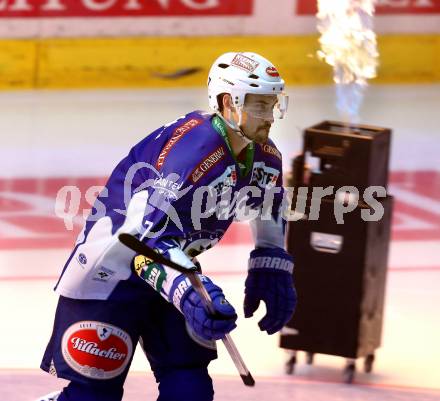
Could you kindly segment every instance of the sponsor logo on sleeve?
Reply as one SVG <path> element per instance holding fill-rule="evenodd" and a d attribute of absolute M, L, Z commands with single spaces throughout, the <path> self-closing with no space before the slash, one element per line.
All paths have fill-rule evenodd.
<path fill-rule="evenodd" d="M 179 190 L 183 187 L 183 182 L 178 182 L 169 177 L 171 176 L 166 177 L 160 176 L 162 177 L 155 178 L 152 187 L 157 190 L 159 194 L 164 195 L 168 201 L 173 200 L 177 200 L 178 198 Z"/>
<path fill-rule="evenodd" d="M 137 255 L 134 259 L 134 269 L 137 274 L 157 291 L 160 292 L 162 288 L 167 275 L 165 271 L 160 264 L 154 262 L 150 259 L 142 255 Z"/>
<path fill-rule="evenodd" d="M 148 258 L 143 255 L 137 255 L 134 259 L 134 269 L 136 273 L 140 276 L 143 269 L 148 263 L 151 263 L 151 259 Z"/>
<path fill-rule="evenodd" d="M 156 169 L 160 169 L 164 163 L 167 156 L 175 144 L 187 133 L 202 123 L 202 120 L 194 119 L 190 119 L 180 126 L 175 129 L 171 137 L 165 145 L 161 151 L 155 165 Z"/>
<path fill-rule="evenodd" d="M 131 338 L 127 333 L 118 327 L 105 323 L 94 321 L 80 321 L 70 326 L 65 332 L 62 338 L 62 353 L 65 361 L 76 372 L 88 378 L 104 380 L 111 379 L 121 374 L 124 370 L 130 361 L 133 349 Z"/>
<path fill-rule="evenodd" d="M 210 169 L 216 165 L 219 161 L 225 157 L 225 150 L 223 146 L 221 146 L 216 149 L 200 163 L 198 165 L 192 172 L 190 175 L 190 178 L 193 183 L 195 183 L 201 179 Z"/>
<path fill-rule="evenodd" d="M 266 166 L 264 162 L 255 162 L 253 167 L 250 185 L 256 185 L 264 189 L 270 189 L 275 186 L 277 181 L 280 174 L 279 170 Z"/>
<path fill-rule="evenodd" d="M 280 152 L 274 147 L 268 144 L 263 144 L 265 145 L 261 145 L 261 150 L 262 148 L 263 152 L 276 157 L 280 160 L 282 160 L 282 156 Z"/>
<path fill-rule="evenodd" d="M 258 67 L 259 63 L 259 62 L 239 53 L 234 58 L 231 63 L 231 65 L 233 65 L 250 73 L 254 72 L 254 70 Z"/>

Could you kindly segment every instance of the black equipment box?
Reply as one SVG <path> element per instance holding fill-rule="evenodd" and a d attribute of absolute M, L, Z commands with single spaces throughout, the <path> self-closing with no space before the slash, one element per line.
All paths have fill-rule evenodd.
<path fill-rule="evenodd" d="M 360 125 L 346 125 L 339 122 L 325 121 L 304 130 L 304 153 L 294 160 L 290 185 L 296 188 L 292 205 L 292 210 L 301 201 L 297 187 L 306 187 L 309 195 L 301 200 L 307 204 L 304 211 L 296 215 L 296 221 L 289 221 L 287 249 L 295 259 L 294 280 L 298 295 L 298 304 L 294 316 L 281 332 L 280 346 L 287 349 L 305 351 L 310 354 L 321 353 L 340 356 L 352 359 L 365 356 L 374 357 L 374 351 L 381 343 L 388 251 L 389 247 L 393 198 L 389 196 L 375 198 L 374 202 L 363 198 L 363 191 L 370 186 L 381 186 L 386 189 L 388 182 L 388 170 L 391 129 Z M 336 199 L 334 195 L 326 196 L 319 202 L 312 202 L 311 196 L 313 187 L 335 186 L 334 191 L 343 186 L 355 186 L 359 191 L 360 198 L 351 212 L 343 214 L 344 224 L 338 224 L 335 215 L 335 209 L 350 202 L 350 198 Z M 383 217 L 375 221 L 368 221 L 367 215 L 379 210 L 383 210 Z M 319 219 L 312 219 L 311 209 L 320 203 Z M 315 166 L 309 165 L 311 159 Z"/>
<path fill-rule="evenodd" d="M 317 158 L 315 167 L 310 173 L 308 185 L 312 186 L 356 186 L 361 194 L 369 186 L 382 186 L 386 188 L 388 183 L 388 173 L 389 153 L 391 138 L 391 129 L 382 128 L 365 125 L 346 125 L 342 123 L 333 121 L 325 121 L 304 130 L 304 145 L 303 152 L 306 158 Z"/>
<path fill-rule="evenodd" d="M 322 199 L 319 220 L 300 220 L 289 223 L 288 250 L 295 258 L 294 280 L 298 295 L 298 304 L 293 319 L 286 325 L 293 330 L 285 330 L 286 334 L 282 334 L 280 344 L 282 348 L 341 356 L 354 359 L 372 354 L 380 346 L 382 326 L 389 240 L 391 223 L 392 197 L 389 196 L 379 201 L 384 211 L 383 217 L 378 221 L 363 221 L 360 213 L 369 209 L 369 205 L 361 204 L 353 211 L 344 215 L 344 224 L 337 224 L 334 214 L 335 201 L 331 199 Z"/>

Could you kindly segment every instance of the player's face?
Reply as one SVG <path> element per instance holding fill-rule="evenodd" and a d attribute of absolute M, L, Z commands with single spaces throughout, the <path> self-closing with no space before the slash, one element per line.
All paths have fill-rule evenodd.
<path fill-rule="evenodd" d="M 274 121 L 274 117 L 273 113 L 274 107 L 278 100 L 276 95 L 265 95 L 247 94 L 245 100 L 242 113 L 242 123 L 241 127 L 245 135 L 250 139 L 257 143 L 265 143 L 268 139 L 271 126 Z"/>

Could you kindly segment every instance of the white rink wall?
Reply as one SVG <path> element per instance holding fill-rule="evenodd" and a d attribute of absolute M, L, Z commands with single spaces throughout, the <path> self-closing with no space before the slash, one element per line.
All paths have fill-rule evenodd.
<path fill-rule="evenodd" d="M 0 149 L 0 177 L 92 176 L 107 175 L 118 161 L 125 156 L 131 146 L 165 123 L 196 109 L 208 110 L 206 89 L 197 89 L 62 91 L 29 91 L 0 93 L 0 131 L 2 135 L 2 145 Z M 372 85 L 367 90 L 361 112 L 360 123 L 392 128 L 391 170 L 439 170 L 440 138 L 440 84 L 430 85 Z M 274 123 L 271 135 L 283 154 L 285 172 L 289 171 L 292 157 L 301 151 L 302 141 L 301 136 L 304 129 L 323 120 L 340 120 L 335 105 L 335 94 L 333 86 L 315 86 L 311 87 L 288 87 L 291 103 L 287 118 Z M 79 159 L 86 162 L 78 163 Z"/>

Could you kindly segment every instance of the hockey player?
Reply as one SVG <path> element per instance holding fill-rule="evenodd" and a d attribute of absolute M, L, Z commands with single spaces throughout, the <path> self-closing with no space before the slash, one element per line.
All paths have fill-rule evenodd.
<path fill-rule="evenodd" d="M 290 318 L 295 308 L 296 295 L 292 282 L 293 260 L 284 249 L 284 226 L 280 211 L 283 196 L 281 154 L 269 138 L 269 131 L 275 117 L 283 118 L 287 110 L 287 97 L 284 93 L 284 83 L 273 64 L 256 53 L 226 53 L 218 58 L 211 67 L 208 79 L 209 103 L 215 114 L 196 111 L 158 129 L 139 142 L 116 167 L 97 199 L 56 286 L 59 298 L 52 335 L 41 364 L 43 370 L 70 381 L 59 395 L 50 394 L 51 399 L 62 401 L 118 401 L 122 399 L 124 384 L 136 344 L 141 343 L 159 385 L 159 401 L 208 401 L 213 399 L 213 387 L 207 368 L 210 361 L 216 358 L 215 340 L 220 339 L 235 328 L 237 316 L 234 307 L 226 301 L 222 289 L 205 276 L 200 275 L 218 313 L 214 317 L 205 310 L 199 296 L 182 274 L 133 252 L 118 242 L 118 233 L 131 233 L 168 258 L 184 266 L 195 266 L 196 256 L 217 243 L 240 212 L 248 210 L 262 211 L 251 223 L 256 248 L 251 252 L 245 286 L 244 315 L 251 318 L 262 300 L 266 305 L 267 313 L 258 324 L 261 330 L 271 334 L 278 332 Z"/>

